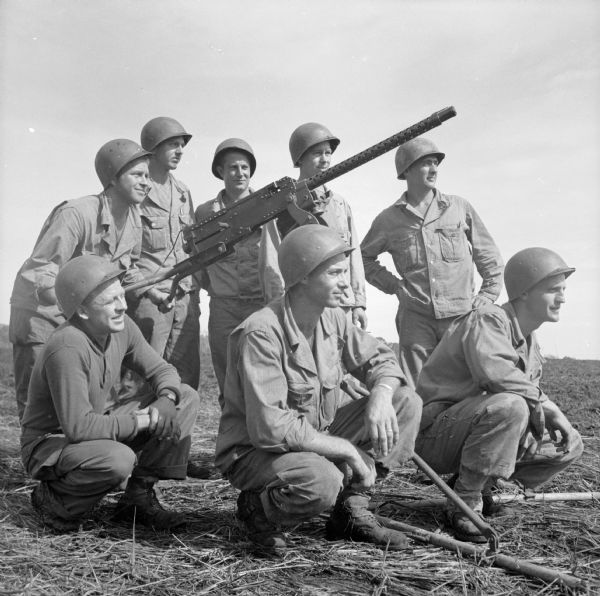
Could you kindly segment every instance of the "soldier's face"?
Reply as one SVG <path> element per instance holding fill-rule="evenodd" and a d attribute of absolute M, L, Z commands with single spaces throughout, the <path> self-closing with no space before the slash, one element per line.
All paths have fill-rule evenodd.
<path fill-rule="evenodd" d="M 302 156 L 299 162 L 300 170 L 302 178 L 308 178 L 326 170 L 331 166 L 332 151 L 329 141 L 324 141 L 309 148 Z"/>
<path fill-rule="evenodd" d="M 347 274 L 348 276 L 348 265 L 346 256 L 342 254 L 329 259 L 306 277 L 301 283 L 305 284 L 305 295 L 313 302 L 322 307 L 338 307 L 343 299 L 344 292 L 348 287 Z"/>
<path fill-rule="evenodd" d="M 432 189 L 434 188 L 437 180 L 437 174 L 439 163 L 437 157 L 430 155 L 429 156 L 425 156 L 413 163 L 404 173 L 408 186 L 413 187 L 420 187 Z"/>
<path fill-rule="evenodd" d="M 183 150 L 185 146 L 185 141 L 183 137 L 175 137 L 166 140 L 158 145 L 153 152 L 153 160 L 162 168 L 166 170 L 175 170 L 178 166 L 181 160 L 183 154 Z"/>
<path fill-rule="evenodd" d="M 125 293 L 118 279 L 108 283 L 86 300 L 78 311 L 79 316 L 85 321 L 89 331 L 94 335 L 101 336 L 118 332 L 124 329 L 126 308 Z"/>
<path fill-rule="evenodd" d="M 530 317 L 535 321 L 540 323 L 547 322 L 557 322 L 560 317 L 560 310 L 565 301 L 565 295 L 566 285 L 565 276 L 562 274 L 541 281 L 524 295 L 522 299 L 525 307 Z"/>
<path fill-rule="evenodd" d="M 149 190 L 149 180 L 148 159 L 141 159 L 134 162 L 122 171 L 114 183 L 114 190 L 121 198 L 130 204 L 134 205 L 142 202 L 146 196 Z"/>
<path fill-rule="evenodd" d="M 217 170 L 221 176 L 224 182 L 226 191 L 237 196 L 248 189 L 251 173 L 251 167 L 249 159 L 244 153 L 235 151 L 229 151 L 221 158 L 221 165 L 217 166 Z"/>

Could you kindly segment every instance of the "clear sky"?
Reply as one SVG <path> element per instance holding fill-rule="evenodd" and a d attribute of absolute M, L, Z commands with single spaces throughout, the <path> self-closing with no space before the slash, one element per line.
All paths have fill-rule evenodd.
<path fill-rule="evenodd" d="M 176 173 L 190 187 L 196 205 L 215 196 L 221 185 L 209 172 L 214 149 L 221 140 L 233 136 L 245 138 L 255 149 L 258 165 L 252 185 L 256 188 L 285 175 L 295 176 L 287 150 L 290 132 L 303 121 L 323 122 L 342 140 L 334 158 L 338 162 L 444 107 L 454 104 L 459 115 L 428 134 L 447 155 L 437 177 L 441 191 L 460 195 L 472 202 L 495 238 L 505 259 L 527 245 L 554 248 L 577 272 L 570 278 L 561 323 L 545 325 L 538 333 L 546 355 L 600 358 L 600 111 L 600 2 L 589 0 L 418 0 L 269 0 L 204 2 L 191 0 L 0 0 L 0 322 L 8 323 L 10 291 L 16 271 L 30 253 L 44 219 L 58 202 L 101 190 L 92 165 L 96 151 L 109 138 L 138 138 L 143 123 L 160 114 L 177 118 L 194 136 Z M 351 203 L 361 237 L 376 215 L 400 196 L 405 184 L 396 180 L 392 152 L 330 184 Z M 372 332 L 394 342 L 395 299 L 368 287 L 368 312 Z"/>

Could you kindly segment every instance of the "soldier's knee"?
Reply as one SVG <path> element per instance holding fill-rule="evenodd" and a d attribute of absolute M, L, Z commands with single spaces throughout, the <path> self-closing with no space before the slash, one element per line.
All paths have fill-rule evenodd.
<path fill-rule="evenodd" d="M 520 437 L 525 431 L 529 425 L 530 411 L 525 399 L 518 395 L 513 393 L 499 393 L 493 395 L 486 406 L 482 417 L 486 423 L 494 427 L 500 432 L 506 432 L 508 428 L 513 430 Z"/>
<path fill-rule="evenodd" d="M 324 511 L 331 507 L 335 504 L 337 497 L 343 486 L 343 481 L 344 475 L 336 465 L 321 456 L 319 458 L 312 462 L 310 472 L 313 478 L 310 484 L 312 484 L 311 494 L 314 508 L 320 511 Z"/>
<path fill-rule="evenodd" d="M 198 392 L 188 385 L 182 383 L 180 387 L 180 397 L 179 408 L 183 410 L 184 409 L 189 412 L 193 412 L 197 413 L 199 409 L 200 405 L 200 400 Z"/>
<path fill-rule="evenodd" d="M 422 400 L 412 387 L 405 385 L 399 387 L 394 394 L 393 399 L 393 403 L 395 410 L 403 420 L 417 419 L 420 420 L 422 411 L 423 404 Z"/>
<path fill-rule="evenodd" d="M 106 457 L 107 459 L 107 468 L 112 480 L 115 485 L 119 484 L 128 478 L 131 474 L 136 464 L 136 454 L 131 448 L 121 443 L 115 443 L 114 447 L 110 450 Z"/>
<path fill-rule="evenodd" d="M 584 449 L 583 441 L 580 434 L 574 429 L 571 436 L 571 442 L 569 448 L 569 453 L 565 454 L 568 459 L 568 461 L 573 462 L 577 460 L 582 456 Z"/>
<path fill-rule="evenodd" d="M 514 394 L 510 394 L 503 394 L 504 406 L 506 409 L 506 414 L 513 419 L 514 422 L 528 423 L 530 415 L 529 407 L 526 401 L 521 396 Z"/>

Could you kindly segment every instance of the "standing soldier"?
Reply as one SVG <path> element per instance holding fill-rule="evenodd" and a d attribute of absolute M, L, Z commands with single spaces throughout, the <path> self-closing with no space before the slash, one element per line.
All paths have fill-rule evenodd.
<path fill-rule="evenodd" d="M 240 490 L 237 515 L 245 523 L 250 539 L 259 545 L 277 550 L 285 548 L 283 530 L 333 508 L 327 526 L 328 538 L 371 542 L 387 548 L 406 548 L 406 536 L 382 527 L 368 508 L 370 491 L 376 480 L 375 460 L 383 472 L 412 455 L 421 413 L 421 399 L 409 388 L 390 347 L 353 324 L 339 307 L 347 288 L 348 253 L 352 250 L 333 229 L 317 225 L 305 225 L 291 231 L 283 240 L 279 252 L 279 264 L 285 283 L 285 295 L 245 320 L 230 336 L 224 403 L 216 445 L 215 462 L 232 485 Z M 345 369 L 367 386 L 366 397 L 341 405 L 340 383 Z"/>
<path fill-rule="evenodd" d="M 22 421 L 21 449 L 24 466 L 34 478 L 41 481 L 32 491 L 32 503 L 46 524 L 58 531 L 75 530 L 95 504 L 108 492 L 127 482 L 126 489 L 117 506 L 116 519 L 134 521 L 159 530 L 167 530 L 183 524 L 185 520 L 181 514 L 163 508 L 153 489 L 158 479 L 184 479 L 190 444 L 190 436 L 198 411 L 198 395 L 195 390 L 181 383 L 175 369 L 169 365 L 147 344 L 138 328 L 126 314 L 125 294 L 120 282 L 122 269 L 97 255 L 83 255 L 68 262 L 56 276 L 56 296 L 66 321 L 51 334 L 36 361 L 31 377 L 28 400 Z M 122 364 L 134 370 L 149 381 L 149 392 L 135 396 L 108 409 L 111 389 L 118 381 Z"/>
<path fill-rule="evenodd" d="M 23 417 L 31 371 L 44 344 L 54 329 L 65 320 L 58 307 L 54 288 L 56 275 L 61 267 L 70 260 L 82 254 L 95 254 L 115 263 L 124 271 L 129 270 L 124 283 L 132 283 L 143 277 L 136 267 L 141 248 L 141 223 L 137 207 L 143 200 L 149 189 L 148 166 L 148 152 L 134 142 L 126 139 L 116 139 L 108 142 L 100 148 L 95 159 L 95 169 L 104 189 L 101 193 L 63 202 L 54 209 L 44 224 L 31 255 L 18 272 L 12 293 L 9 335 L 13 348 L 16 396 L 19 420 Z"/>
<path fill-rule="evenodd" d="M 422 422 L 416 449 L 438 473 L 456 473 L 455 492 L 476 511 L 485 514 L 493 511 L 487 499 L 497 478 L 519 480 L 526 488 L 536 488 L 578 459 L 583 450 L 581 437 L 555 403 L 546 396 L 539 386 L 542 370 L 542 359 L 534 332 L 545 322 L 558 322 L 564 298 L 567 277 L 575 271 L 551 250 L 536 247 L 521 250 L 506 263 L 505 281 L 509 302 L 501 307 L 489 303 L 455 320 L 421 371 L 417 390 L 424 403 Z M 459 539 L 480 542 L 487 540 L 467 517 L 448 503 L 448 518 Z"/>
<path fill-rule="evenodd" d="M 313 121 L 301 125 L 293 131 L 289 141 L 289 150 L 294 167 L 300 168 L 298 180 L 303 180 L 330 169 L 332 155 L 341 141 L 324 126 Z M 321 224 L 330 227 L 337 232 L 346 245 L 354 249 L 358 249 L 359 243 L 351 208 L 344 198 L 326 187 L 322 186 L 314 190 L 315 206 L 313 213 Z M 351 319 L 354 324 L 360 325 L 363 329 L 367 328 L 365 274 L 359 250 L 353 250 L 349 256 L 349 284 L 345 290 L 341 305 L 344 310 L 351 311 Z"/>
<path fill-rule="evenodd" d="M 458 196 L 441 194 L 436 188 L 438 166 L 445 157 L 431 140 L 419 137 L 400 146 L 395 157 L 397 177 L 407 182 L 407 190 L 395 203 L 377 216 L 361 244 L 365 272 L 368 282 L 385 293 L 397 295 L 399 302 L 397 324 L 400 341 L 400 359 L 404 370 L 414 386 L 423 365 L 455 317 L 471 310 L 494 302 L 501 291 L 503 264 L 499 251 L 487 229 L 470 203 Z M 383 251 L 391 254 L 400 279 L 378 262 L 377 258 Z M 482 285 L 477 295 L 473 296 L 473 263 L 482 278 Z"/>
<path fill-rule="evenodd" d="M 151 154 L 149 163 L 150 189 L 140 208 L 142 227 L 142 249 L 138 267 L 146 278 L 169 269 L 189 256 L 183 249 L 182 227 L 193 223 L 193 208 L 189 189 L 171 174 L 179 164 L 185 147 L 192 136 L 175 120 L 167 117 L 157 117 L 145 124 L 141 133 L 141 146 Z M 195 388 L 199 385 L 199 318 L 198 293 L 190 275 L 179 282 L 174 297 L 170 298 L 171 280 L 166 280 L 128 295 L 129 302 L 128 313 L 138 325 L 147 341 L 165 360 L 175 366 L 183 382 Z"/>
<path fill-rule="evenodd" d="M 204 278 L 207 282 L 205 287 L 210 297 L 208 331 L 212 361 L 220 392 L 220 403 L 222 398 L 227 360 L 227 345 L 229 334 L 248 316 L 261 308 L 265 304 L 267 279 L 269 275 L 267 269 L 269 262 L 276 262 L 275 248 L 270 244 L 270 255 L 266 251 L 261 240 L 264 232 L 259 229 L 235 245 L 233 253 L 207 267 Z M 197 222 L 235 204 L 252 192 L 249 184 L 256 168 L 256 160 L 251 146 L 244 140 L 230 137 L 217 146 L 212 163 L 212 174 L 224 182 L 224 189 L 219 192 L 216 198 L 198 206 L 195 216 Z"/>
<path fill-rule="evenodd" d="M 141 146 L 152 155 L 149 160 L 150 188 L 147 196 L 140 206 L 142 229 L 142 249 L 138 267 L 145 277 L 158 274 L 172 267 L 189 256 L 183 249 L 182 227 L 193 223 L 193 209 L 190 192 L 184 184 L 173 176 L 172 171 L 178 167 L 185 147 L 191 138 L 179 122 L 169 117 L 156 117 L 145 124 L 141 132 Z M 171 279 L 128 295 L 128 313 L 140 328 L 145 338 L 160 356 L 176 368 L 183 382 L 195 388 L 199 385 L 200 358 L 199 353 L 199 294 L 192 277 L 188 276 L 179 282 L 174 296 L 170 297 Z M 210 470 L 190 460 L 188 464 L 188 475 L 197 478 L 207 478 Z"/>

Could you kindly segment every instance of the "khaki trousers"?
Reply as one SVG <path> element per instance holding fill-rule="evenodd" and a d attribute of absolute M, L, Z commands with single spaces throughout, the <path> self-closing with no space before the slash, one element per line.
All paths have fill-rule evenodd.
<path fill-rule="evenodd" d="M 80 518 L 110 491 L 118 487 L 131 476 L 152 482 L 161 479 L 185 479 L 192 432 L 199 406 L 198 393 L 187 385 L 181 385 L 182 396 L 177 409 L 177 419 L 182 430 L 179 442 L 159 441 L 144 431 L 128 442 L 105 439 L 91 440 L 72 444 L 62 435 L 48 435 L 38 444 L 25 464 L 28 472 L 37 479 L 46 481 L 51 492 L 63 510 L 57 513 L 66 518 Z M 156 399 L 152 393 L 141 396 L 136 396 L 112 407 L 107 413 L 128 413 L 145 407 Z M 56 445 L 56 450 L 51 450 L 51 445 Z"/>
<path fill-rule="evenodd" d="M 271 521 L 289 526 L 314 517 L 333 506 L 340 491 L 349 481 L 347 465 L 331 461 L 324 457 L 311 452 L 297 452 L 273 453 L 262 450 L 253 450 L 238 461 L 225 475 L 236 489 L 259 492 L 265 513 Z M 400 431 L 400 441 L 388 456 L 376 460 L 384 467 L 389 469 L 412 456 L 421 416 L 422 401 L 410 387 L 400 387 L 394 395 L 393 400 Z M 370 452 L 370 443 L 364 435 L 364 413 L 368 397 L 348 403 L 339 409 L 328 431 L 329 434 L 347 439 L 361 449 Z"/>

